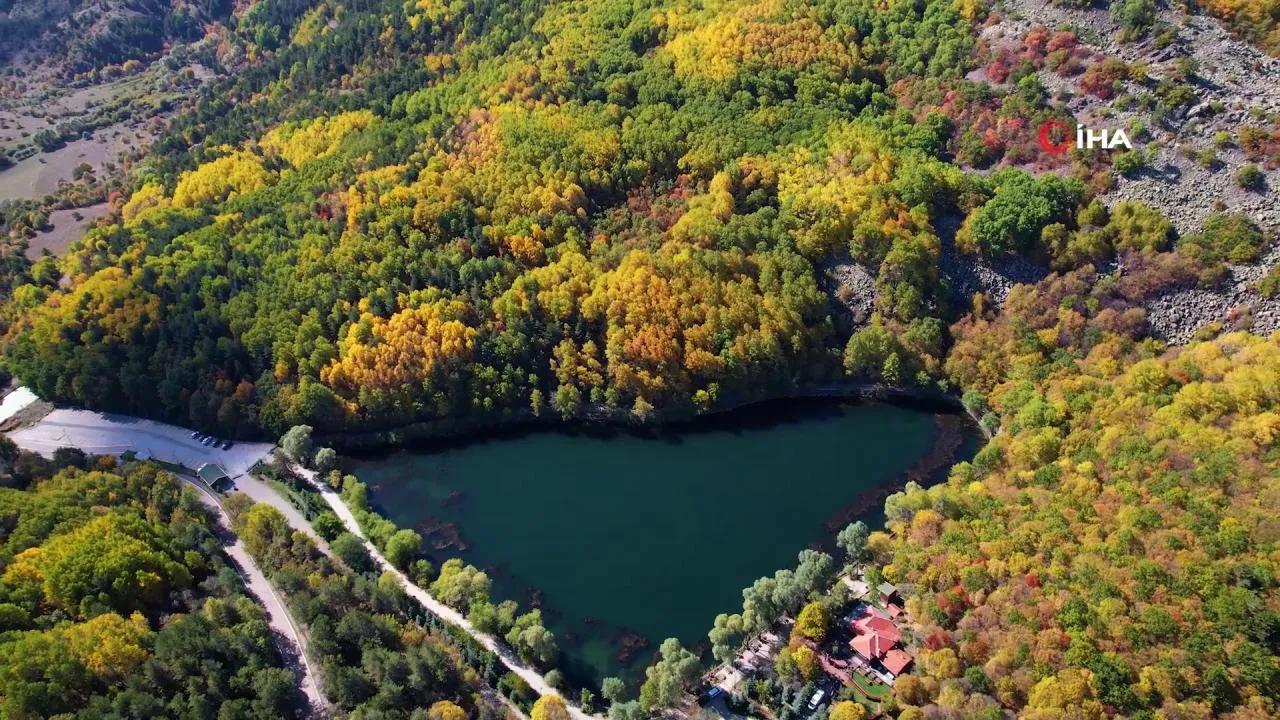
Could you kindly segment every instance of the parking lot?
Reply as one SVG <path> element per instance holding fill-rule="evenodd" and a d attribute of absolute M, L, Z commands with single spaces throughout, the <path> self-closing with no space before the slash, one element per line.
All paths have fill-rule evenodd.
<path fill-rule="evenodd" d="M 191 437 L 190 429 L 143 419 L 81 410 L 60 409 L 52 412 L 35 424 L 9 433 L 9 437 L 20 447 L 47 456 L 62 447 L 76 447 L 90 454 L 119 454 L 132 449 L 139 457 L 179 464 L 195 469 L 206 463 L 219 463 L 233 479 L 242 474 L 270 453 L 274 446 L 270 444 L 237 442 L 228 450 L 207 447 Z"/>

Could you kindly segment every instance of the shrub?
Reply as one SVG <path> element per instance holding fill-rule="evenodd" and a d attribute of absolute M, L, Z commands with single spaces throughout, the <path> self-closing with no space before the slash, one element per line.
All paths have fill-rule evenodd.
<path fill-rule="evenodd" d="M 1113 57 L 1088 67 L 1079 82 L 1080 87 L 1083 91 L 1103 99 L 1109 99 L 1115 96 L 1122 80 L 1129 75 L 1129 69 L 1126 63 Z"/>
<path fill-rule="evenodd" d="M 1146 161 L 1142 153 L 1136 150 L 1129 150 L 1114 156 L 1112 163 L 1115 170 L 1125 177 L 1132 177 L 1146 167 Z"/>
<path fill-rule="evenodd" d="M 359 573 L 367 572 L 373 569 L 373 563 L 362 541 L 354 535 L 348 532 L 341 532 L 330 545 L 331 550 L 341 561 L 353 570 Z"/>
<path fill-rule="evenodd" d="M 1272 298 L 1280 294 L 1280 268 L 1273 268 L 1272 271 L 1258 281 L 1254 287 L 1255 290 L 1265 297 Z"/>
<path fill-rule="evenodd" d="M 1153 0 L 1125 0 L 1111 4 L 1111 16 L 1122 28 L 1121 37 L 1122 41 L 1133 41 L 1146 35 L 1153 27 L 1156 17 L 1157 9 Z"/>
<path fill-rule="evenodd" d="M 1224 262 L 1230 262 L 1235 264 L 1254 262 L 1261 256 L 1265 238 L 1261 230 L 1248 216 L 1241 213 L 1217 214 L 1210 215 L 1204 222 L 1200 233 L 1184 238 L 1179 245 L 1179 252 L 1194 259 L 1207 268 L 1213 268 Z"/>
<path fill-rule="evenodd" d="M 1241 188 L 1252 191 L 1261 191 L 1265 182 L 1265 177 L 1263 173 L 1256 164 L 1249 163 L 1243 166 L 1236 175 L 1236 182 Z"/>
<path fill-rule="evenodd" d="M 331 511 L 326 510 L 318 515 L 313 522 L 313 526 L 318 534 L 327 541 L 332 541 L 337 537 L 344 532 L 344 527 L 342 522 L 338 516 Z"/>

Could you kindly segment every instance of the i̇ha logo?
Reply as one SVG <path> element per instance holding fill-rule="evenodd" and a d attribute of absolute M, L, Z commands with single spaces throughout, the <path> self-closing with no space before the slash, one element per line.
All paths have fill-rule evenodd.
<path fill-rule="evenodd" d="M 1120 147 L 1132 150 L 1132 145 L 1123 129 L 1114 130 L 1106 129 L 1099 131 L 1077 124 L 1074 138 L 1069 134 L 1070 127 L 1065 121 L 1052 119 L 1043 123 L 1038 129 L 1038 142 L 1044 150 L 1052 154 L 1062 154 L 1073 148 L 1082 149 L 1094 149 L 1098 147 L 1109 150 Z"/>

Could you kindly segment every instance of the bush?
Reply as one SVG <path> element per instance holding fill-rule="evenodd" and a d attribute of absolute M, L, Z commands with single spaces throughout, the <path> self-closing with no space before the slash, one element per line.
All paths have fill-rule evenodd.
<path fill-rule="evenodd" d="M 320 473 L 327 473 L 337 468 L 338 462 L 338 457 L 336 452 L 333 448 L 327 447 L 323 447 L 316 451 L 313 461 L 313 466 L 316 471 Z"/>
<path fill-rule="evenodd" d="M 319 514 L 313 522 L 313 526 L 318 534 L 327 541 L 331 542 L 337 537 L 344 532 L 344 525 L 338 516 L 331 511 L 326 510 Z"/>
<path fill-rule="evenodd" d="M 1111 4 L 1111 17 L 1122 27 L 1121 40 L 1126 41 L 1133 41 L 1146 35 L 1153 27 L 1156 17 L 1157 9 L 1153 0 L 1125 0 Z"/>
<path fill-rule="evenodd" d="M 1251 191 L 1261 191 L 1265 182 L 1265 177 L 1263 173 L 1256 164 L 1249 163 L 1243 166 L 1237 174 L 1236 179 L 1237 184 L 1243 189 Z"/>
<path fill-rule="evenodd" d="M 1219 213 L 1209 216 L 1204 222 L 1200 233 L 1186 237 L 1179 245 L 1179 251 L 1196 260 L 1204 267 L 1211 268 L 1226 262 L 1237 264 L 1255 262 L 1260 256 L 1265 243 L 1265 238 L 1261 230 L 1247 215 L 1240 213 Z"/>
<path fill-rule="evenodd" d="M 1136 150 L 1129 150 L 1115 156 L 1112 163 L 1115 170 L 1125 177 L 1131 177 L 1146 167 L 1146 161 L 1142 153 Z"/>
<path fill-rule="evenodd" d="M 1273 268 L 1272 271 L 1258 281 L 1254 289 L 1266 298 L 1273 298 L 1280 294 L 1280 268 Z"/>
<path fill-rule="evenodd" d="M 372 570 L 374 566 L 373 562 L 366 549 L 362 540 L 349 532 L 342 532 L 330 543 L 330 547 L 334 554 L 345 564 L 357 573 L 363 573 Z"/>

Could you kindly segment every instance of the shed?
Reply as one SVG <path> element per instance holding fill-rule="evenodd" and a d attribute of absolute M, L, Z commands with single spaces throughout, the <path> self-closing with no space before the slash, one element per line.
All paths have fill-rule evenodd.
<path fill-rule="evenodd" d="M 896 586 L 886 581 L 881 583 L 877 586 L 877 590 L 882 600 L 888 602 L 897 592 Z"/>
<path fill-rule="evenodd" d="M 216 463 L 204 463 L 197 471 L 198 476 L 208 487 L 218 490 L 222 486 L 230 484 L 231 480 L 226 470 L 220 465 Z"/>

